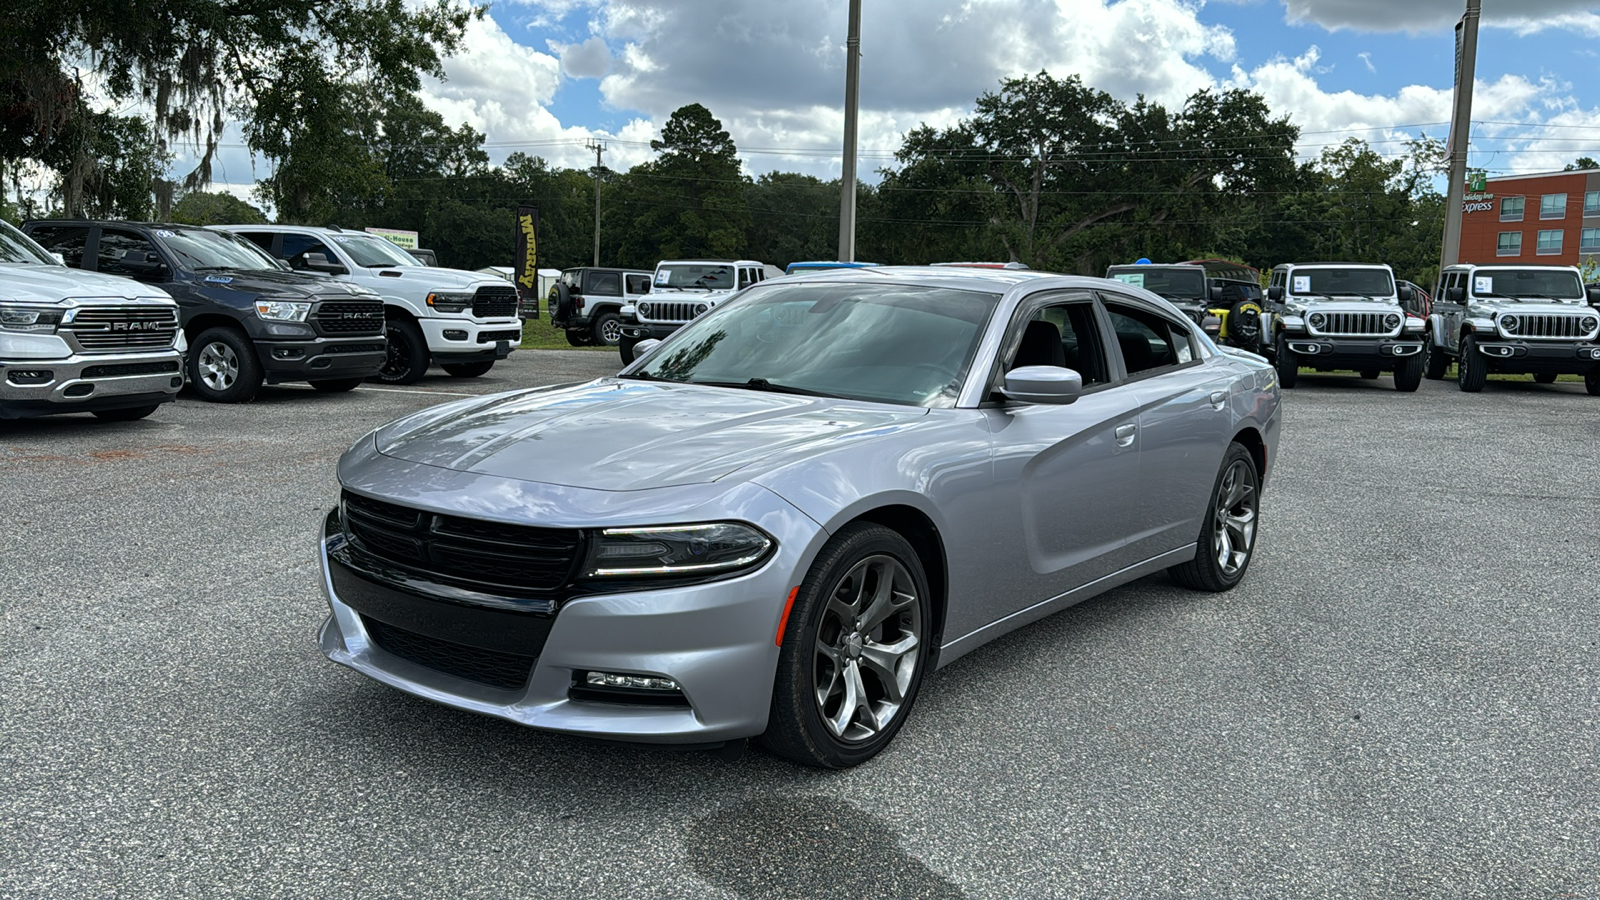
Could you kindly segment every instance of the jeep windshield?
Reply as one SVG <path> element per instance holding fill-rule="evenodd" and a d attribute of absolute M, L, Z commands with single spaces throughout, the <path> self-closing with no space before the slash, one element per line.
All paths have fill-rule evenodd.
<path fill-rule="evenodd" d="M 338 244 L 359 267 L 372 268 L 415 266 L 420 265 L 416 259 L 393 243 L 383 238 L 360 233 L 344 233 L 327 236 L 334 242 Z"/>
<path fill-rule="evenodd" d="M 940 408 L 954 407 L 986 324 L 998 304 L 1000 294 L 922 286 L 833 284 L 762 285 L 689 324 L 624 377 Z"/>
<path fill-rule="evenodd" d="M 282 267 L 271 257 L 252 243 L 227 232 L 196 228 L 171 229 L 155 228 L 154 233 L 184 268 L 194 271 L 251 270 L 278 270 Z"/>
<path fill-rule="evenodd" d="M 1480 298 L 1571 300 L 1583 301 L 1587 298 L 1579 276 L 1571 271 L 1530 268 L 1518 269 L 1474 270 L 1472 277 L 1473 295 Z"/>
<path fill-rule="evenodd" d="M 703 290 L 730 290 L 736 287 L 735 273 L 733 265 L 703 264 L 662 264 L 656 269 L 652 289 Z"/>
<path fill-rule="evenodd" d="M 60 265 L 55 259 L 38 244 L 10 224 L 0 219 L 0 264 L 41 265 Z"/>
<path fill-rule="evenodd" d="M 1203 300 L 1207 297 L 1205 273 L 1201 270 L 1179 269 L 1164 269 L 1152 266 L 1113 266 L 1108 271 L 1108 277 L 1137 287 L 1141 287 L 1169 300 Z"/>
<path fill-rule="evenodd" d="M 1396 287 L 1391 273 L 1382 269 L 1350 268 L 1294 268 L 1290 274 L 1289 294 L 1301 296 L 1350 297 L 1373 299 L 1390 299 L 1396 297 Z"/>

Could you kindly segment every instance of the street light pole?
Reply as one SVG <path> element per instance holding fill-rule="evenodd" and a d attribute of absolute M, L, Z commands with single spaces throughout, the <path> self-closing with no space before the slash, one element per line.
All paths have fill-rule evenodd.
<path fill-rule="evenodd" d="M 601 221 L 600 190 L 602 167 L 602 155 L 606 148 L 606 144 L 596 141 L 589 141 L 584 148 L 594 151 L 596 158 L 594 177 L 595 205 L 595 216 L 593 250 L 593 265 L 597 268 L 600 264 L 600 225 Z"/>
<path fill-rule="evenodd" d="M 855 258 L 855 239 L 857 190 L 856 167 L 859 96 L 859 77 L 861 0 L 850 0 L 847 42 L 843 161 L 841 183 L 841 201 L 838 261 L 853 262 Z"/>
<path fill-rule="evenodd" d="M 1447 148 L 1448 170 L 1448 186 L 1440 269 L 1441 277 L 1444 268 L 1459 262 L 1468 150 L 1481 0 L 1467 0 L 1466 11 L 1456 27 L 1456 65 L 1454 105 Z"/>

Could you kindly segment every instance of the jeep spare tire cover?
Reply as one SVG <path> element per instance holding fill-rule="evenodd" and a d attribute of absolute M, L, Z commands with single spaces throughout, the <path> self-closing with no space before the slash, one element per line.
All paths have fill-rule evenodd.
<path fill-rule="evenodd" d="M 562 321 L 570 318 L 573 305 L 570 289 L 566 284 L 557 283 L 551 290 L 552 319 Z"/>

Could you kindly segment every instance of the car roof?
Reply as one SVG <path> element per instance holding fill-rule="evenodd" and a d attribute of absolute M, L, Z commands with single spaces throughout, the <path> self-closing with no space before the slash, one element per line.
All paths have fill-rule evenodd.
<path fill-rule="evenodd" d="M 58 225 L 107 226 L 177 230 L 203 230 L 203 226 L 189 224 L 110 219 L 58 218 L 25 219 L 21 224 L 24 226 L 40 224 Z"/>
<path fill-rule="evenodd" d="M 1388 264 L 1341 261 L 1319 261 L 1315 262 L 1296 262 L 1279 264 L 1273 268 L 1333 267 L 1331 266 L 1358 268 L 1389 268 Z"/>
<path fill-rule="evenodd" d="M 826 282 L 885 283 L 995 292 L 1003 292 L 1016 285 L 1032 281 L 1067 278 L 1102 286 L 1108 283 L 1104 279 L 1060 275 L 1036 270 L 1016 269 L 984 269 L 957 267 L 918 266 L 877 266 L 870 267 L 817 270 L 784 276 L 782 280 L 788 283 L 822 283 Z"/>
<path fill-rule="evenodd" d="M 1204 267 L 1195 263 L 1136 263 L 1114 264 L 1107 269 L 1136 269 L 1140 270 L 1160 268 L 1165 269 L 1175 268 L 1188 269 L 1197 269 L 1204 273 Z"/>

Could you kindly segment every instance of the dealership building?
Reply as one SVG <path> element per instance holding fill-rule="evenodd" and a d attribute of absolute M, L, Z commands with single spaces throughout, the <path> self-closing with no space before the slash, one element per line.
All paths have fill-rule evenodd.
<path fill-rule="evenodd" d="M 1558 265 L 1582 265 L 1591 258 L 1600 261 L 1600 168 L 1502 177 L 1478 182 L 1465 196 L 1461 230 L 1460 261 L 1474 264 L 1515 263 Z"/>

